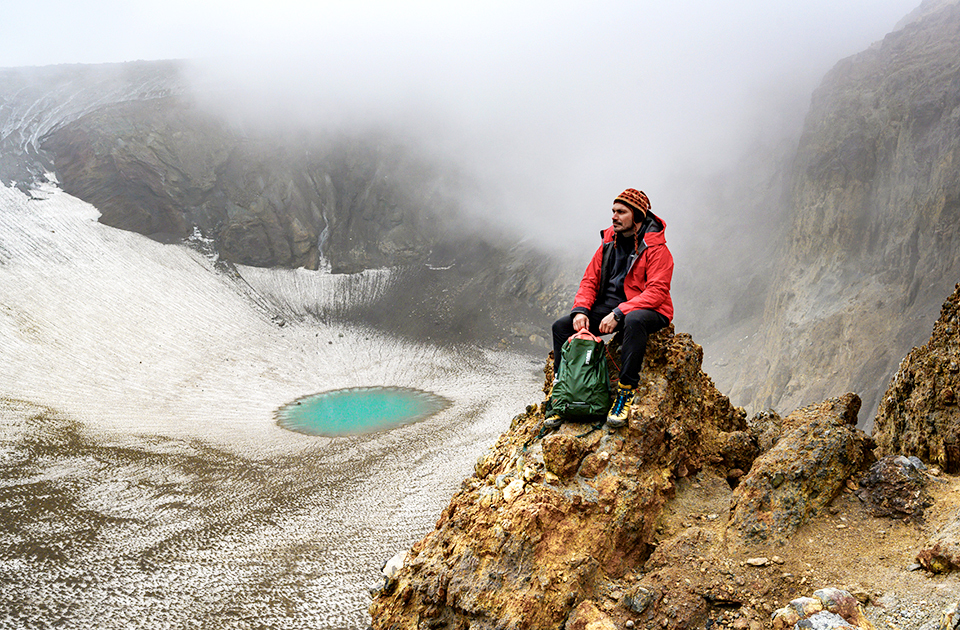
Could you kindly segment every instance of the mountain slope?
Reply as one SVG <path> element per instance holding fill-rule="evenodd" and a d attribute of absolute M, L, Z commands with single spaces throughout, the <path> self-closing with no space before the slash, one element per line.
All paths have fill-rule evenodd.
<path fill-rule="evenodd" d="M 960 276 L 960 8 L 954 4 L 915 20 L 866 51 L 836 64 L 814 95 L 794 166 L 791 192 L 792 222 L 778 256 L 773 292 L 767 298 L 761 331 L 741 348 L 731 396 L 748 407 L 790 409 L 842 390 L 854 390 L 862 395 L 867 425 L 900 358 L 914 345 L 922 343 L 943 299 Z"/>

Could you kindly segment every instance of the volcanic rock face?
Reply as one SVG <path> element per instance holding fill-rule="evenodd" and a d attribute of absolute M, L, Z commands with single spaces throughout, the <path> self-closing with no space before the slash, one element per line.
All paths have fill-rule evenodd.
<path fill-rule="evenodd" d="M 639 609 L 645 594 L 624 588 L 623 578 L 647 561 L 662 505 L 672 494 L 676 480 L 719 460 L 724 435 L 745 428 L 745 419 L 699 370 L 703 351 L 685 334 L 673 335 L 672 326 L 651 339 L 641 380 L 639 401 L 626 428 L 611 432 L 579 424 L 565 424 L 556 434 L 540 436 L 543 414 L 535 405 L 514 419 L 511 429 L 477 462 L 475 476 L 467 480 L 440 517 L 435 530 L 413 547 L 409 561 L 371 607 L 375 628 L 416 628 L 418 617 L 430 619 L 433 627 L 493 628 L 498 627 L 537 628 L 558 627 L 576 607 L 580 619 L 591 616 L 586 604 L 610 589 L 629 592 L 629 605 Z"/>
<path fill-rule="evenodd" d="M 317 267 L 322 253 L 335 271 L 353 271 L 425 259 L 435 236 L 433 213 L 443 211 L 447 202 L 435 193 L 438 175 L 399 147 L 377 138 L 330 139 L 302 136 L 296 139 L 244 135 L 180 97 L 121 103 L 101 108 L 48 134 L 42 148 L 51 153 L 64 190 L 94 204 L 102 213 L 101 221 L 113 226 L 163 238 L 184 238 L 195 228 L 215 239 L 220 255 L 229 261 L 259 266 Z"/>
<path fill-rule="evenodd" d="M 880 400 L 879 382 L 885 382 L 907 349 L 922 342 L 927 323 L 935 318 L 937 306 L 960 274 L 960 133 L 960 7 L 954 3 L 904 26 L 865 52 L 839 62 L 815 92 L 796 159 L 791 197 L 793 218 L 773 286 L 777 288 L 767 301 L 762 328 L 730 393 L 732 398 L 754 408 L 792 409 L 843 391 L 857 391 L 863 398 L 868 424 Z"/>
<path fill-rule="evenodd" d="M 956 285 L 954 292 L 943 304 L 940 315 L 926 344 L 913 350 L 906 356 L 883 398 L 875 423 L 874 434 L 879 453 L 886 455 L 902 454 L 916 456 L 925 461 L 935 463 L 948 472 L 960 471 L 960 356 L 960 285 Z"/>
<path fill-rule="evenodd" d="M 171 61 L 155 62 L 139 61 L 122 64 L 101 64 L 91 65 L 69 64 L 39 67 L 0 69 L 0 181 L 8 185 L 14 184 L 25 192 L 34 184 L 46 180 L 45 173 L 53 168 L 49 158 L 41 149 L 42 139 L 49 133 L 66 123 L 110 104 L 156 99 L 182 93 L 186 87 L 182 75 L 182 64 Z"/>

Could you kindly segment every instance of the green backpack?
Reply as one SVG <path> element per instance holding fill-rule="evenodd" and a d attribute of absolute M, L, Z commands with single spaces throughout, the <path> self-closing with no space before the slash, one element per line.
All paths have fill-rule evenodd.
<path fill-rule="evenodd" d="M 608 412 L 611 402 L 608 371 L 603 341 L 585 329 L 570 337 L 562 346 L 559 369 L 555 377 L 550 401 L 552 410 L 563 417 L 576 416 L 602 415 Z"/>

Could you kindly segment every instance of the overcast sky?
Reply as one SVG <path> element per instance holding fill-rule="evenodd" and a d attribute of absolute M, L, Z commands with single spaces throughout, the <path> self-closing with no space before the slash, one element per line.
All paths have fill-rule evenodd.
<path fill-rule="evenodd" d="M 380 2 L 368 1 L 316 2 L 220 0 L 84 0 L 0 0 L 0 67 L 163 59 L 203 59 L 223 77 L 266 99 L 279 115 L 401 121 L 445 151 L 465 156 L 480 176 L 500 187 L 511 217 L 525 230 L 596 208 L 605 221 L 611 198 L 627 186 L 646 189 L 658 213 L 669 218 L 677 180 L 722 170 L 758 139 L 787 134 L 799 124 L 814 87 L 833 64 L 883 38 L 920 0 L 797 0 L 577 2 L 555 0 L 548 2 Z"/>

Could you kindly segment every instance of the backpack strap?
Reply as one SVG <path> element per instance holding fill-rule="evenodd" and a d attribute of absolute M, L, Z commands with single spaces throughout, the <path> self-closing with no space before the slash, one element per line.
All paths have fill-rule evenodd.
<path fill-rule="evenodd" d="M 604 420 L 599 421 L 593 425 L 589 430 L 579 435 L 575 436 L 577 438 L 581 438 L 585 437 L 589 435 L 595 431 L 602 429 L 607 419 L 602 419 Z"/>
<path fill-rule="evenodd" d="M 609 348 L 610 347 L 605 347 L 606 355 L 609 360 L 613 365 L 616 369 L 616 370 L 619 375 L 620 367 L 617 362 L 614 358 Z"/>

